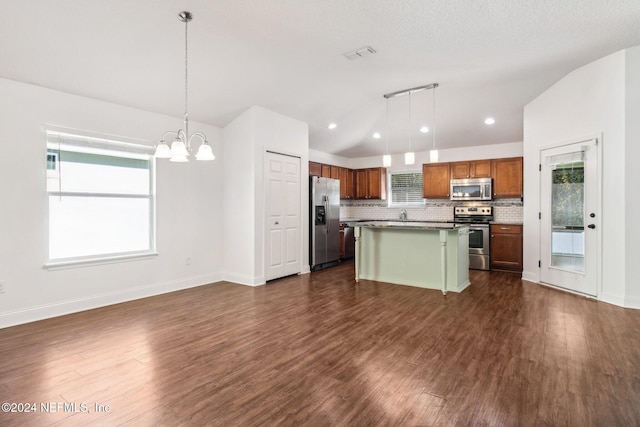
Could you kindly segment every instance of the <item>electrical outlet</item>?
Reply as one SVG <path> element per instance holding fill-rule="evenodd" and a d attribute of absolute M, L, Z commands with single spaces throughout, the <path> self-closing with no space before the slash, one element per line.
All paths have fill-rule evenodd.
<path fill-rule="evenodd" d="M 5 283 L 4 281 L 0 281 L 0 294 L 6 293 L 5 292 Z"/>

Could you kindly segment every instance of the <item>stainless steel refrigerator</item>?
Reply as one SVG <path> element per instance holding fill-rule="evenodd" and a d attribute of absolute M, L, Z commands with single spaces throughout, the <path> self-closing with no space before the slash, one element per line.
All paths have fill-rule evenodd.
<path fill-rule="evenodd" d="M 310 265 L 311 271 L 330 266 L 338 262 L 340 255 L 340 239 L 339 226 L 340 204 L 340 181 L 336 179 L 326 178 L 315 176 L 310 176 Z"/>

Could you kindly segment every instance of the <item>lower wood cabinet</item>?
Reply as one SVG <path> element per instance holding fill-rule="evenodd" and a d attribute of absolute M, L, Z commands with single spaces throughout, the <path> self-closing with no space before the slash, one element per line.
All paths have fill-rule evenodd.
<path fill-rule="evenodd" d="M 491 270 L 501 270 L 519 272 L 523 271 L 523 238 L 522 225 L 498 224 L 490 224 L 490 266 Z"/>

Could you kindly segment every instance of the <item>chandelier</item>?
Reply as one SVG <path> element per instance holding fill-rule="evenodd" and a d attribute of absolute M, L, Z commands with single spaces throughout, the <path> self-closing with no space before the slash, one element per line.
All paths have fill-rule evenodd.
<path fill-rule="evenodd" d="M 180 21 L 185 22 L 185 101 L 184 128 L 177 131 L 168 131 L 163 134 L 159 144 L 156 146 L 155 158 L 167 158 L 173 162 L 189 162 L 189 155 L 192 150 L 192 140 L 197 137 L 202 141 L 196 155 L 196 160 L 206 161 L 216 159 L 208 142 L 205 134 L 201 132 L 195 132 L 189 136 L 188 123 L 189 122 L 188 113 L 188 30 L 187 32 L 188 22 L 192 20 L 192 14 L 187 11 L 181 11 L 178 16 Z M 168 136 L 173 136 L 174 139 L 170 147 L 164 139 Z"/>

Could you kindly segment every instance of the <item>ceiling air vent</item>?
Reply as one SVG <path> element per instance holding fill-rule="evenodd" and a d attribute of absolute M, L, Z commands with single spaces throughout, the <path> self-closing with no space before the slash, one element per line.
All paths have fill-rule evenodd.
<path fill-rule="evenodd" d="M 350 52 L 343 54 L 347 59 L 352 60 L 353 60 L 368 56 L 375 54 L 377 52 L 371 47 L 369 46 L 365 46 L 367 47 L 360 48 Z"/>

